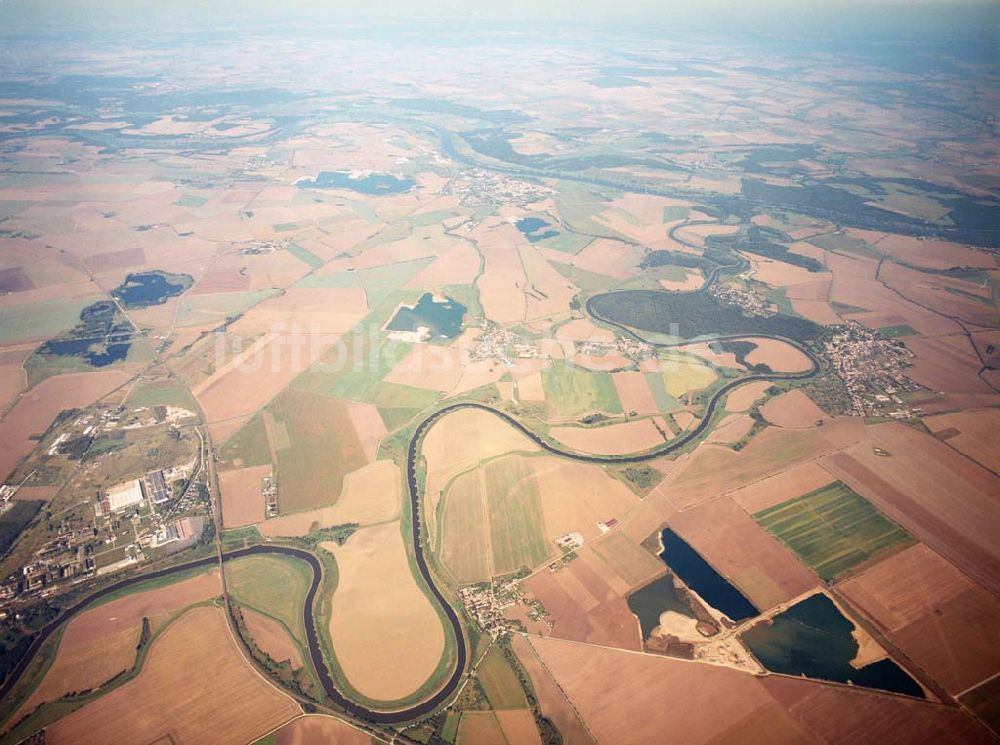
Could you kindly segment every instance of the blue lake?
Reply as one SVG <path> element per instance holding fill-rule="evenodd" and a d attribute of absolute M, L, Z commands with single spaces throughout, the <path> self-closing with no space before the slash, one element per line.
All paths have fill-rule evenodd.
<path fill-rule="evenodd" d="M 888 658 L 856 669 L 850 664 L 857 654 L 859 646 L 852 633 L 854 625 L 825 594 L 816 594 L 800 602 L 773 618 L 771 622 L 761 622 L 742 634 L 742 639 L 765 668 L 774 672 L 846 683 L 924 698 L 924 692 L 918 683 L 895 662 Z"/>
<path fill-rule="evenodd" d="M 679 536 L 670 529 L 665 529 L 660 536 L 664 547 L 661 558 L 676 575 L 708 604 L 734 621 L 739 621 L 757 615 L 758 611 L 747 598 L 721 575 Z"/>
<path fill-rule="evenodd" d="M 140 308 L 164 303 L 167 299 L 181 294 L 192 285 L 193 280 L 189 275 L 179 274 L 170 274 L 159 271 L 136 273 L 127 275 L 124 283 L 111 292 L 126 308 Z"/>
<path fill-rule="evenodd" d="M 323 171 L 314 179 L 297 182 L 300 188 L 311 188 L 315 189 L 330 188 L 346 189 L 368 195 L 377 195 L 401 193 L 407 192 L 414 187 L 416 183 L 414 179 L 406 177 L 397 177 L 391 174 L 377 173 L 371 173 L 363 177 L 353 178 L 349 172 L 343 171 Z"/>
<path fill-rule="evenodd" d="M 515 225 L 520 232 L 527 237 L 529 241 L 533 243 L 558 236 L 560 232 L 553 230 L 543 230 L 550 227 L 550 223 L 540 218 L 534 217 L 526 217 L 518 220 Z"/>
<path fill-rule="evenodd" d="M 386 330 L 415 332 L 421 327 L 429 328 L 432 336 L 454 338 L 461 332 L 462 320 L 467 310 L 465 306 L 447 297 L 443 302 L 436 301 L 431 293 L 424 293 L 413 308 L 401 307 L 386 326 Z"/>

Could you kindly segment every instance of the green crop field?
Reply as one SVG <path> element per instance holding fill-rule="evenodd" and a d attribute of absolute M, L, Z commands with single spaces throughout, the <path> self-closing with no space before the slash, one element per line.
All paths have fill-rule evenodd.
<path fill-rule="evenodd" d="M 502 574 L 513 572 L 523 567 L 533 568 L 550 557 L 552 549 L 544 538 L 539 490 L 530 461 L 520 456 L 513 456 L 490 462 L 485 467 L 486 488 L 489 502 L 489 516 L 495 573 Z"/>
<path fill-rule="evenodd" d="M 477 469 L 458 476 L 447 490 L 439 533 L 441 537 L 440 559 L 460 584 L 465 584 L 486 580 L 491 577 L 487 551 L 487 525 L 483 501 L 481 476 Z"/>
<path fill-rule="evenodd" d="M 307 565 L 294 559 L 275 556 L 250 556 L 226 562 L 225 567 L 227 587 L 237 601 L 284 623 L 301 644 L 305 639 L 303 609 L 310 582 L 310 571 Z"/>
<path fill-rule="evenodd" d="M 237 317 L 262 301 L 277 294 L 277 290 L 269 289 L 238 292 L 216 293 L 201 295 L 186 295 L 181 298 L 176 322 L 178 327 L 193 326 L 223 322 L 230 318 Z"/>
<path fill-rule="evenodd" d="M 906 324 L 902 324 L 900 325 L 881 327 L 877 329 L 881 334 L 891 338 L 896 338 L 904 336 L 912 336 L 917 335 L 918 332 L 910 326 Z"/>
<path fill-rule="evenodd" d="M 391 431 L 406 423 L 419 413 L 436 403 L 441 396 L 439 392 L 381 381 L 377 384 L 374 390 L 373 402 L 377 406 L 387 428 Z"/>
<path fill-rule="evenodd" d="M 288 430 L 288 447 L 282 448 L 278 442 L 277 473 L 279 504 L 282 512 L 290 512 L 332 504 L 340 495 L 344 477 L 365 464 L 367 459 L 344 403 L 328 397 L 291 388 L 282 393 L 271 405 L 276 422 L 276 433 L 280 441 L 281 424 Z"/>
<path fill-rule="evenodd" d="M 259 412 L 251 418 L 248 422 L 219 449 L 219 460 L 228 463 L 234 463 L 237 459 L 241 461 L 241 467 L 247 467 L 271 464 L 271 456 L 262 416 Z"/>
<path fill-rule="evenodd" d="M 597 411 L 601 411 L 611 414 L 622 413 L 622 408 L 612 379 L 609 373 L 597 373 L 560 363 L 554 363 L 550 369 L 542 373 L 543 385 L 547 403 L 553 411 L 562 416 L 578 416 Z"/>
<path fill-rule="evenodd" d="M 910 535 L 883 516 L 862 497 L 842 483 L 836 482 L 805 495 L 756 513 L 754 519 L 794 552 L 824 580 L 832 581 L 854 567 L 887 550 L 912 542 Z"/>
<path fill-rule="evenodd" d="M 514 709 L 525 709 L 529 707 L 521 686 L 516 676 L 503 656 L 494 645 L 489 651 L 477 669 L 478 679 L 483 688 L 490 703 L 495 710 Z"/>
<path fill-rule="evenodd" d="M 297 244 L 293 243 L 288 246 L 288 251 L 297 258 L 312 268 L 317 268 L 325 264 L 324 260 Z"/>
<path fill-rule="evenodd" d="M 684 406 L 675 398 L 667 392 L 663 373 L 657 372 L 648 372 L 644 374 L 647 384 L 660 411 L 667 413 L 683 410 Z"/>

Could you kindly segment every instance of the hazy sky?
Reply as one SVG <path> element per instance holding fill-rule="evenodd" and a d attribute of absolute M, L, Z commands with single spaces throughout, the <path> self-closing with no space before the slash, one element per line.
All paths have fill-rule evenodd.
<path fill-rule="evenodd" d="M 0 27 L 12 30 L 31 27 L 68 28 L 97 32 L 110 27 L 129 27 L 147 30 L 185 28 L 208 30 L 217 25 L 245 25 L 255 22 L 272 23 L 310 18 L 328 23 L 370 21 L 405 23 L 417 18 L 434 18 L 458 24 L 479 20 L 493 20 L 505 24 L 555 23 L 564 26 L 598 22 L 630 24 L 651 27 L 692 26 L 737 31 L 744 27 L 760 29 L 796 29 L 835 33 L 846 27 L 858 33 L 898 29 L 933 34 L 975 32 L 980 36 L 1000 33 L 1000 0 L 761 0 L 0 0 Z"/>

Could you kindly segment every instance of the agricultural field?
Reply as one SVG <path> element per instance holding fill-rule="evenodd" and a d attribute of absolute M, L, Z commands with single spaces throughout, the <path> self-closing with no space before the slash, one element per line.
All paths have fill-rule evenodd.
<path fill-rule="evenodd" d="M 333 504 L 341 492 L 345 476 L 368 462 L 368 457 L 346 403 L 330 398 L 290 388 L 278 398 L 270 408 L 277 430 L 287 435 L 276 437 L 278 493 L 279 507 L 284 514 Z"/>
<path fill-rule="evenodd" d="M 554 416 L 570 418 L 596 412 L 611 414 L 622 413 L 622 407 L 611 377 L 606 373 L 591 373 L 576 367 L 559 364 L 553 364 L 552 368 L 543 372 L 542 377 L 545 399 Z"/>
<path fill-rule="evenodd" d="M 812 492 L 754 514 L 754 520 L 787 546 L 824 580 L 831 582 L 859 565 L 872 561 L 875 557 L 908 544 L 913 540 L 905 531 L 884 517 L 863 498 L 841 482 L 836 482 Z"/>
<path fill-rule="evenodd" d="M 551 555 L 553 548 L 546 542 L 542 521 L 541 496 L 532 463 L 524 458 L 510 457 L 489 462 L 483 469 L 484 486 L 488 502 L 487 510 L 490 528 L 490 544 L 492 548 L 494 571 L 498 574 L 506 574 L 524 567 L 533 568 Z"/>
<path fill-rule="evenodd" d="M 415 695 L 431 678 L 445 650 L 445 629 L 431 601 L 417 583 L 409 563 L 399 522 L 392 522 L 359 530 L 342 545 L 326 542 L 320 547 L 332 554 L 337 566 L 337 586 L 330 601 L 329 635 L 339 668 L 347 683 L 366 699 L 381 702 L 395 702 Z M 372 592 L 373 582 L 381 589 L 376 593 Z"/>
<path fill-rule="evenodd" d="M 65 717 L 46 730 L 46 738 L 53 742 L 77 742 L 80 731 L 97 741 L 136 741 L 149 736 L 194 742 L 244 743 L 296 716 L 301 710 L 291 698 L 277 691 L 254 671 L 243 658 L 235 640 L 230 636 L 222 609 L 201 606 L 187 612 L 154 642 L 142 671 L 136 679 Z M 212 659 L 211 676 L 204 674 L 205 659 Z"/>
<path fill-rule="evenodd" d="M 225 566 L 227 587 L 237 601 L 247 607 L 281 622 L 300 642 L 304 640 L 303 611 L 306 595 L 309 585 L 309 569 L 296 560 L 271 556 L 252 556 L 229 562 Z"/>
<path fill-rule="evenodd" d="M 1000 665 L 1000 249 L 993 16 L 967 2 L 885 15 L 867 6 L 793 15 L 730 3 L 687 20 L 715 21 L 712 34 L 663 34 L 686 24 L 674 3 L 585 3 L 576 9 L 516 7 L 517 27 L 401 3 L 392 23 L 288 3 L 278 24 L 213 3 L 197 28 L 226 28 L 210 40 L 148 0 L 55 13 L 55 0 L 0 4 L 5 49 L 0 58 L 0 659 L 0 741 L 61 743 L 491 743 L 990 742 L 1000 730 L 996 683 Z M 571 46 L 534 31 L 573 27 Z M 892 694 L 864 687 L 883 673 Z M 877 31 L 879 45 L 843 46 Z"/>

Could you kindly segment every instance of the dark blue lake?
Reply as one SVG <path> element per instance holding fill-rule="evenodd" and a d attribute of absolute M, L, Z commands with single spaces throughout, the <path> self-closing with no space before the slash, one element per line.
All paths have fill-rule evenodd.
<path fill-rule="evenodd" d="M 661 558 L 678 577 L 707 603 L 734 621 L 739 621 L 757 615 L 758 611 L 747 598 L 721 575 L 679 536 L 670 529 L 665 529 L 660 536 L 664 547 Z"/>
<path fill-rule="evenodd" d="M 533 217 L 526 217 L 518 220 L 515 225 L 519 231 L 527 237 L 529 241 L 533 243 L 558 236 L 560 232 L 553 230 L 543 230 L 551 225 L 541 218 Z"/>
<path fill-rule="evenodd" d="M 668 574 L 655 580 L 628 596 L 627 601 L 629 607 L 639 620 L 643 639 L 647 639 L 660 622 L 660 615 L 667 611 L 673 611 L 686 616 L 691 616 L 691 610 L 684 598 L 680 595 L 674 585 L 673 575 Z"/>
<path fill-rule="evenodd" d="M 416 331 L 421 327 L 429 328 L 432 336 L 441 336 L 451 338 L 458 336 L 461 331 L 462 321 L 467 307 L 447 297 L 442 301 L 437 301 L 431 293 L 424 293 L 413 308 L 401 307 L 387 325 L 386 329 L 396 331 Z"/>
<path fill-rule="evenodd" d="M 373 173 L 357 178 L 352 177 L 349 171 L 322 171 L 315 179 L 299 181 L 297 185 L 301 188 L 334 188 L 347 189 L 367 195 L 376 195 L 402 193 L 409 191 L 417 183 L 414 179 L 406 177 L 397 177 L 391 174 Z"/>
<path fill-rule="evenodd" d="M 858 668 L 850 664 L 857 654 L 859 646 L 852 634 L 854 626 L 825 594 L 816 594 L 796 604 L 783 613 L 774 617 L 771 623 L 761 622 L 740 636 L 764 667 L 773 672 L 846 683 L 924 698 L 923 690 L 910 675 L 889 658 Z"/>
<path fill-rule="evenodd" d="M 193 280 L 189 275 L 179 274 L 170 274 L 159 271 L 136 273 L 127 275 L 124 283 L 111 292 L 126 308 L 140 308 L 164 303 L 167 299 L 181 294 L 192 285 Z"/>

